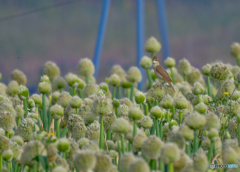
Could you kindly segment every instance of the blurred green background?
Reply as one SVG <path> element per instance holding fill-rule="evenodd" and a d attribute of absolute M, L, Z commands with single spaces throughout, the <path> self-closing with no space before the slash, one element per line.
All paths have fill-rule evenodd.
<path fill-rule="evenodd" d="M 16 0 L 0 0 L 0 71 L 3 76 L 3 81 L 7 84 L 9 80 L 11 72 L 17 68 L 21 70 L 27 75 L 28 81 L 27 86 L 36 89 L 41 75 L 44 64 L 47 60 L 55 61 L 61 69 L 62 76 L 69 72 L 77 73 L 77 65 L 80 58 L 86 57 L 93 58 L 98 27 L 102 5 L 102 1 L 98 0 L 78 0 L 74 1 L 66 0 L 44 0 L 38 1 L 26 0 L 22 1 Z M 169 36 L 170 49 L 170 53 L 172 57 L 176 58 L 177 62 L 184 57 L 188 59 L 193 66 L 200 68 L 203 64 L 213 62 L 219 60 L 236 65 L 236 61 L 230 56 L 230 46 L 234 41 L 240 42 L 240 24 L 239 20 L 240 12 L 240 0 L 166 0 L 166 11 Z M 103 81 L 105 77 L 109 76 L 111 66 L 115 64 L 121 64 L 126 70 L 131 66 L 136 64 L 136 0 L 112 0 L 109 13 L 100 63 L 98 78 L 98 82 Z M 160 40 L 159 28 L 155 0 L 145 0 L 145 40 L 152 36 Z M 158 55 L 163 63 L 161 51 Z M 64 5 L 58 6 L 59 2 Z"/>

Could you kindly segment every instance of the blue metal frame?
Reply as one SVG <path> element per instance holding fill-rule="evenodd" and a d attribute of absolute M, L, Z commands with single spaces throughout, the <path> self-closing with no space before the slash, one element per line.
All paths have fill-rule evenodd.
<path fill-rule="evenodd" d="M 161 39 L 163 50 L 163 57 L 165 60 L 168 56 L 169 58 L 169 42 L 168 37 L 167 24 L 166 19 L 165 4 L 164 0 L 156 0 L 157 3 L 159 24 L 160 27 Z"/>
<path fill-rule="evenodd" d="M 98 31 L 97 41 L 96 43 L 94 56 L 93 61 L 95 68 L 95 75 L 94 73 L 95 78 L 97 77 L 99 65 L 100 57 L 101 52 L 104 38 L 105 31 L 107 20 L 108 13 L 110 4 L 110 0 L 104 0 L 102 8 L 101 17 L 99 26 Z"/>
<path fill-rule="evenodd" d="M 138 89 L 141 89 L 144 81 L 145 72 L 140 65 L 140 61 L 144 54 L 144 40 L 145 42 L 144 33 L 144 11 L 145 13 L 144 6 L 144 0 L 137 0 L 137 32 L 136 38 L 137 48 L 137 66 L 140 70 L 142 74 L 143 77 L 142 82 L 141 81 L 138 85 Z"/>

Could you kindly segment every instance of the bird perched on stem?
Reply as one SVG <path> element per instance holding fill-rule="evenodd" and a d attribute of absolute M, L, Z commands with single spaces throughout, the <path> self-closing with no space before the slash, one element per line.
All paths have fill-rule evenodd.
<path fill-rule="evenodd" d="M 172 84 L 172 80 L 171 78 L 165 69 L 161 66 L 157 57 L 158 56 L 154 56 L 153 59 L 153 63 L 154 71 L 156 75 L 160 81 L 164 81 L 162 82 L 162 86 L 165 82 L 169 82 L 168 83 L 172 88 L 175 93 L 175 90 Z"/>

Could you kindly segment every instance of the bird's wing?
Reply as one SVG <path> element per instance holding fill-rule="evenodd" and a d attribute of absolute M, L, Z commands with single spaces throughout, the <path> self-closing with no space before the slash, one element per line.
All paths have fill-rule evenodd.
<path fill-rule="evenodd" d="M 156 68 L 156 70 L 166 81 L 171 83 L 172 81 L 172 80 L 164 68 L 160 65 L 159 64 Z"/>

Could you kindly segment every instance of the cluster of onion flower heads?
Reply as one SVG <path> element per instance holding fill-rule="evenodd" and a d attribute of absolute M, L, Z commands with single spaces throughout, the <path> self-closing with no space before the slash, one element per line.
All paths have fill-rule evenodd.
<path fill-rule="evenodd" d="M 126 71 L 119 65 L 114 65 L 105 81 L 98 84 L 93 76 L 95 69 L 91 60 L 83 57 L 78 63 L 78 75 L 70 72 L 63 77 L 57 64 L 51 61 L 46 62 L 43 69 L 43 76 L 39 77 L 38 93 L 30 94 L 27 86 L 27 77 L 23 72 L 17 69 L 12 72 L 8 86 L 0 81 L 0 171 L 17 171 L 22 170 L 64 172 L 77 170 L 83 172 L 148 172 L 152 171 L 179 172 L 204 172 L 210 169 L 209 165 L 215 161 L 219 164 L 236 164 L 240 166 L 240 140 L 239 136 L 240 126 L 240 66 L 218 62 L 204 65 L 201 69 L 194 68 L 187 59 L 182 59 L 177 63 L 175 59 L 170 57 L 165 60 L 164 64 L 167 68 L 166 70 L 172 78 L 175 91 L 167 84 L 160 83 L 152 68 L 152 57 L 144 56 L 140 62 L 140 66 L 147 71 L 148 77 L 142 89 L 138 89 L 137 85 L 143 78 L 139 68 L 132 66 Z M 161 49 L 161 44 L 152 36 L 145 44 L 145 51 L 152 56 Z M 240 63 L 240 43 L 233 43 L 231 47 L 231 55 Z M 233 168 L 226 171 L 234 171 Z"/>

